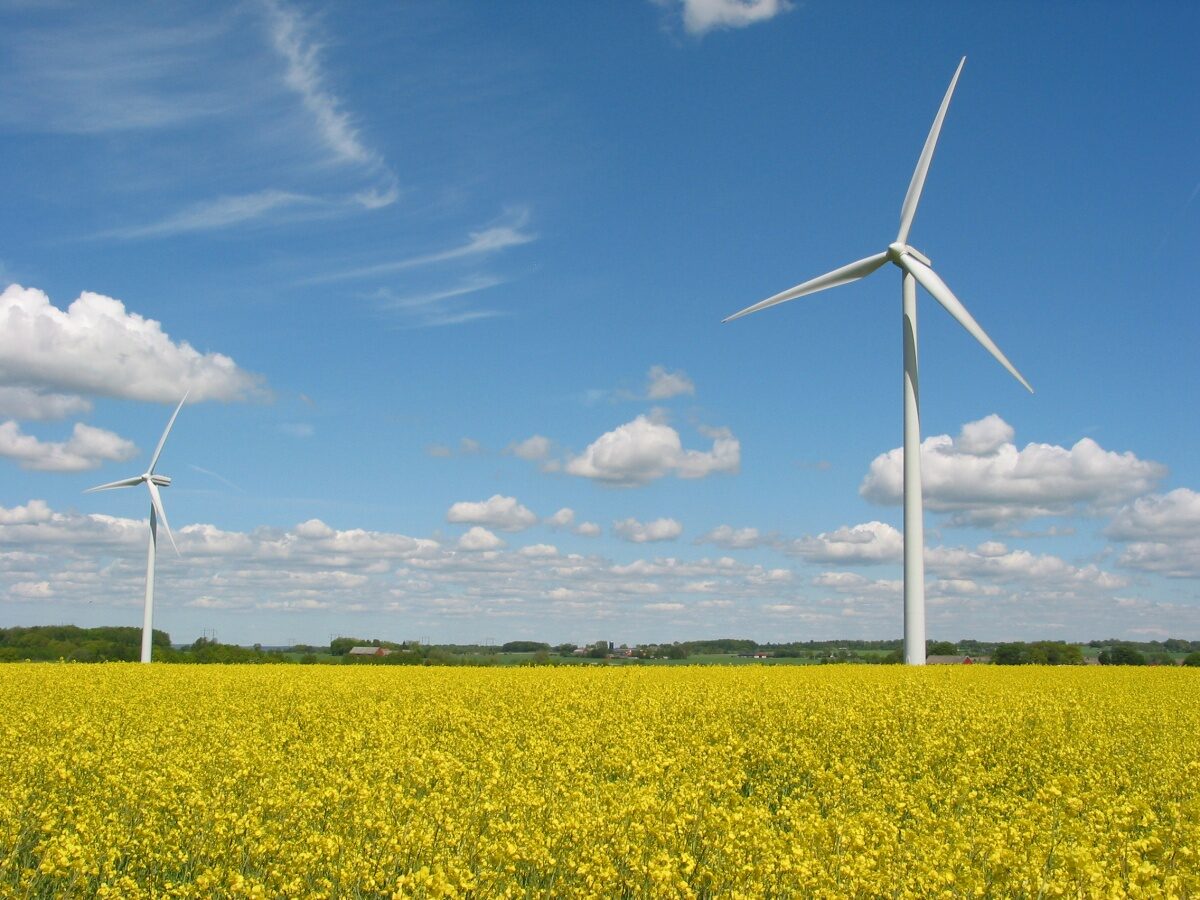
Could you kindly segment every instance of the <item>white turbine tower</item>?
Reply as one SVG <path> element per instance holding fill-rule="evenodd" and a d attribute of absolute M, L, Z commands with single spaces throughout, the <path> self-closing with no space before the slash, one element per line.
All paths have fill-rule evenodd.
<path fill-rule="evenodd" d="M 153 601 L 153 594 L 157 531 L 157 525 L 160 520 L 175 551 L 179 552 L 172 536 L 162 503 L 159 488 L 170 486 L 171 477 L 154 473 L 155 469 L 167 438 L 178 414 L 187 398 L 186 392 L 170 418 L 150 461 L 147 471 L 141 475 L 89 488 L 85 493 L 135 486 L 143 483 L 147 486 L 151 504 L 149 520 L 150 527 L 141 651 L 141 663 L 151 663 Z"/>
<path fill-rule="evenodd" d="M 890 261 L 902 270 L 903 353 L 904 367 L 904 623 L 905 663 L 913 665 L 925 664 L 925 615 L 919 413 L 916 308 L 916 282 L 920 284 L 1029 391 L 1033 390 L 932 268 L 929 259 L 906 243 L 947 108 L 966 59 L 962 58 L 942 102 L 920 156 L 901 209 L 900 228 L 895 240 L 885 251 L 844 266 L 761 301 L 723 320 L 729 321 L 787 301 L 863 278 Z"/>

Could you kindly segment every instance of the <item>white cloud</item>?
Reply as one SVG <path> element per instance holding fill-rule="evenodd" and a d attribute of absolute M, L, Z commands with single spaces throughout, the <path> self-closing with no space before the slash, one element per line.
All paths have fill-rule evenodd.
<path fill-rule="evenodd" d="M 705 433 L 713 439 L 712 451 L 687 450 L 683 448 L 679 432 L 666 424 L 640 414 L 636 419 L 600 436 L 579 455 L 568 459 L 565 469 L 569 474 L 593 479 L 617 486 L 632 486 L 646 483 L 672 472 L 681 478 L 701 478 L 717 472 L 736 473 L 740 466 L 740 442 L 726 429 L 705 429 Z"/>
<path fill-rule="evenodd" d="M 679 521 L 669 518 L 660 518 L 650 522 L 642 523 L 633 518 L 627 518 L 613 523 L 613 530 L 616 535 L 627 541 L 638 543 L 656 542 L 676 539 L 683 532 L 683 526 Z"/>
<path fill-rule="evenodd" d="M 17 525 L 41 523 L 50 521 L 53 515 L 45 501 L 38 499 L 33 499 L 23 506 L 19 506 L 7 509 L 0 507 L 0 525 Z"/>
<path fill-rule="evenodd" d="M 517 552 L 522 556 L 529 558 L 544 558 L 555 557 L 559 555 L 558 549 L 554 546 L 549 544 L 540 543 L 523 547 Z"/>
<path fill-rule="evenodd" d="M 575 513 L 571 508 L 563 507 L 545 520 L 546 524 L 553 528 L 568 528 L 573 525 L 575 518 Z"/>
<path fill-rule="evenodd" d="M 714 29 L 739 28 L 770 19 L 793 8 L 790 0 L 654 0 L 659 5 L 679 9 L 685 30 L 692 35 L 701 36 Z"/>
<path fill-rule="evenodd" d="M 17 419 L 30 420 L 51 420 L 64 418 L 68 416 L 85 414 L 91 411 L 92 403 L 82 397 L 65 394 L 42 392 L 32 388 L 17 386 L 0 386 L 0 416 L 10 416 Z"/>
<path fill-rule="evenodd" d="M 224 196 L 202 201 L 150 224 L 112 229 L 100 233 L 98 237 L 138 238 L 160 237 L 193 232 L 214 230 L 253 221 L 283 209 L 299 207 L 313 207 L 323 203 L 318 198 L 292 192 L 270 189 L 242 195 Z"/>
<path fill-rule="evenodd" d="M 387 288 L 382 288 L 374 294 L 381 308 L 387 311 L 401 314 L 407 321 L 409 327 L 434 327 L 458 324 L 505 315 L 501 310 L 472 308 L 461 302 L 461 298 L 504 284 L 505 279 L 477 274 L 468 276 L 452 287 L 400 296 Z"/>
<path fill-rule="evenodd" d="M 903 557 L 903 536 L 901 532 L 886 523 L 872 521 L 854 526 L 844 526 L 831 532 L 819 534 L 815 537 L 809 536 L 794 540 L 786 548 L 788 553 L 802 557 L 809 562 L 828 563 L 835 562 L 852 565 L 862 565 L 895 562 Z"/>
<path fill-rule="evenodd" d="M 522 207 L 515 207 L 507 210 L 498 221 L 481 230 L 470 232 L 465 242 L 440 251 L 318 276 L 305 280 L 309 284 L 374 277 L 398 272 L 414 268 L 492 254 L 510 247 L 519 246 L 537 240 L 537 235 L 526 230 L 530 217 L 529 209 Z"/>
<path fill-rule="evenodd" d="M 297 12 L 287 8 L 276 0 L 263 0 L 270 17 L 270 37 L 275 48 L 286 62 L 285 84 L 297 93 L 314 120 L 319 136 L 339 161 L 363 164 L 379 164 L 379 157 L 363 145 L 347 113 L 341 109 L 341 102 L 325 86 L 319 62 L 321 47 L 309 39 L 304 23 Z"/>
<path fill-rule="evenodd" d="M 473 526 L 459 540 L 458 545 L 460 549 L 471 551 L 484 551 L 495 550 L 505 546 L 505 542 L 492 532 L 480 526 Z"/>
<path fill-rule="evenodd" d="M 11 284 L 0 296 L 0 384 L 43 390 L 54 390 L 146 401 L 175 403 L 190 388 L 190 401 L 254 399 L 268 396 L 261 377 L 240 369 L 230 357 L 215 353 L 202 354 L 185 342 L 174 343 L 158 322 L 127 311 L 121 301 L 86 291 L 64 311 L 53 306 L 44 292 Z"/>
<path fill-rule="evenodd" d="M 668 399 L 678 395 L 695 395 L 695 386 L 691 379 L 681 370 L 674 372 L 668 372 L 662 365 L 654 365 L 648 372 L 646 394 L 649 399 Z"/>
<path fill-rule="evenodd" d="M 416 626 L 434 633 L 466 614 L 478 622 L 503 621 L 499 634 L 518 628 L 559 641 L 584 632 L 640 641 L 657 626 L 642 604 L 678 604 L 703 616 L 683 618 L 679 640 L 717 630 L 765 639 L 779 634 L 776 614 L 804 627 L 798 638 L 868 637 L 900 633 L 899 566 L 878 581 L 838 571 L 798 580 L 789 569 L 746 564 L 729 557 L 690 559 L 667 556 L 616 563 L 599 555 L 564 552 L 545 544 L 506 549 L 497 535 L 477 525 L 461 544 L 358 529 L 339 529 L 315 518 L 291 527 L 228 531 L 211 524 L 174 524 L 182 555 L 162 554 L 156 576 L 156 599 L 171 631 L 193 611 L 209 610 L 208 626 L 238 628 L 258 611 L 272 610 L 316 617 L 325 610 L 344 618 L 370 612 L 386 634 L 388 616 L 400 632 Z M 969 548 L 932 548 L 927 555 L 930 633 L 1014 640 L 1045 636 L 1054 623 L 1066 623 L 1073 636 L 1125 636 L 1149 627 L 1190 634 L 1200 627 L 1200 614 L 1193 604 L 1156 602 L 1130 593 L 1126 580 L 1096 567 L 1014 550 L 996 541 Z M 34 500 L 0 511 L 0 607 L 37 600 L 39 616 L 56 607 L 103 612 L 104 621 L 140 622 L 140 597 L 144 581 L 147 520 L 54 511 L 43 502 Z M 279 626 L 276 617 L 263 616 L 266 633 Z M 324 619 L 310 629 L 325 630 Z"/>
<path fill-rule="evenodd" d="M 847 594 L 859 597 L 874 597 L 893 598 L 903 595 L 903 581 L 890 579 L 869 579 L 857 573 L 843 572 L 824 572 L 813 579 L 812 584 L 818 587 L 825 587 L 839 594 Z"/>
<path fill-rule="evenodd" d="M 1200 577 L 1200 493 L 1180 487 L 1164 495 L 1152 495 L 1140 498 L 1117 512 L 1105 533 L 1110 539 L 1128 543 L 1119 557 L 1120 564 L 1127 567 L 1178 578 Z"/>
<path fill-rule="evenodd" d="M 177 8 L 171 25 L 152 25 L 153 18 L 130 15 L 106 16 L 100 4 L 90 4 L 70 16 L 9 18 L 4 56 L 9 77 L 0 84 L 0 120 L 33 130 L 87 135 L 162 128 L 210 118 L 244 102 L 247 92 L 237 93 L 232 89 L 254 69 L 220 49 L 228 44 L 230 19 L 198 10 L 196 15 Z"/>
<path fill-rule="evenodd" d="M 574 529 L 576 534 L 586 537 L 599 537 L 602 533 L 602 528 L 598 523 L 590 522 L 582 522 Z"/>
<path fill-rule="evenodd" d="M 1092 565 L 1077 567 L 1056 556 L 1045 554 L 1040 555 L 1021 550 L 1011 550 L 1001 542 L 989 541 L 979 545 L 973 550 L 960 547 L 942 547 L 926 548 L 925 556 L 926 568 L 940 579 L 987 579 L 995 583 L 1022 581 L 1042 589 L 1065 589 L 1087 587 L 1114 589 L 1126 587 L 1128 580 Z"/>
<path fill-rule="evenodd" d="M 925 439 L 921 448 L 922 479 L 926 509 L 953 513 L 957 522 L 986 524 L 1076 513 L 1099 514 L 1149 491 L 1166 473 L 1165 465 L 1139 459 L 1131 452 L 1106 451 L 1090 438 L 1083 438 L 1069 449 L 1053 445 L 1031 443 L 1019 451 L 1011 441 L 1012 428 L 996 415 L 965 425 L 957 440 L 943 434 Z M 898 447 L 873 460 L 859 490 L 866 500 L 881 504 L 900 504 L 903 496 L 903 449 Z"/>
<path fill-rule="evenodd" d="M 446 516 L 447 522 L 454 523 L 486 525 L 503 531 L 514 532 L 526 529 L 537 523 L 538 519 L 534 513 L 515 499 L 497 494 L 484 501 L 478 502 L 456 502 L 450 508 Z"/>
<path fill-rule="evenodd" d="M 0 456 L 16 460 L 22 468 L 41 471 L 80 471 L 98 468 L 104 461 L 120 461 L 129 459 L 136 454 L 137 448 L 133 443 L 109 431 L 77 422 L 70 438 L 64 442 L 44 442 L 31 435 L 24 434 L 17 423 L 11 420 L 0 424 Z"/>
<path fill-rule="evenodd" d="M 774 536 L 762 534 L 757 528 L 750 527 L 738 528 L 723 524 L 713 529 L 695 540 L 696 544 L 710 543 L 730 549 L 747 549 L 775 543 L 777 540 Z"/>
<path fill-rule="evenodd" d="M 530 461 L 545 460 L 549 455 L 551 447 L 549 439 L 543 436 L 536 434 L 526 439 L 513 444 L 510 449 L 513 454 L 519 458 Z"/>
<path fill-rule="evenodd" d="M 1117 512 L 1105 533 L 1111 538 L 1122 541 L 1185 539 L 1200 536 L 1200 494 L 1187 488 L 1178 488 L 1164 495 L 1152 495 L 1140 498 Z"/>
<path fill-rule="evenodd" d="M 36 600 L 49 599 L 54 595 L 48 580 L 40 582 L 19 582 L 12 585 L 9 589 L 10 595 L 23 600 Z"/>
<path fill-rule="evenodd" d="M 279 430 L 289 436 L 302 439 L 312 437 L 315 433 L 315 428 L 311 423 L 293 422 L 279 424 Z"/>

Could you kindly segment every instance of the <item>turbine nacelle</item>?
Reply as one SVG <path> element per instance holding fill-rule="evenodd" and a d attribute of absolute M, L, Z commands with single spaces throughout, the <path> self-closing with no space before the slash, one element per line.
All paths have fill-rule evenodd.
<path fill-rule="evenodd" d="M 932 266 L 931 260 L 910 245 L 900 242 L 893 242 L 887 249 L 887 259 L 897 265 L 901 265 L 900 261 L 903 256 L 908 255 L 922 262 L 927 266 Z"/>
<path fill-rule="evenodd" d="M 142 477 L 151 481 L 161 487 L 165 487 L 170 486 L 172 477 L 158 474 L 148 473 Z"/>

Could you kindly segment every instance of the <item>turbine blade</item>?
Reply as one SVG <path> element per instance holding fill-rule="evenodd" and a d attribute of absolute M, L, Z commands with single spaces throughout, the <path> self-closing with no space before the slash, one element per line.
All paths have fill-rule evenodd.
<path fill-rule="evenodd" d="M 148 474 L 153 474 L 158 460 L 168 436 L 178 414 L 185 402 L 190 391 L 186 391 L 167 424 L 153 455 L 148 470 Z"/>
<path fill-rule="evenodd" d="M 887 261 L 887 255 L 885 251 L 849 264 L 826 274 L 805 282 L 744 309 L 724 319 L 723 322 L 728 322 L 772 306 L 813 293 L 852 282 L 872 273 Z"/>
<path fill-rule="evenodd" d="M 160 493 L 156 484 L 152 480 L 147 480 L 146 484 L 149 490 L 152 504 L 158 520 L 166 532 L 177 555 L 181 555 L 174 540 L 162 505 Z"/>
<path fill-rule="evenodd" d="M 943 122 L 954 90 L 965 61 L 965 55 L 958 65 L 932 126 L 919 159 L 902 205 L 899 231 L 896 241 L 900 243 L 907 243 L 908 235 L 913 221 Z"/>
<path fill-rule="evenodd" d="M 908 254 L 900 256 L 900 265 L 915 277 L 918 282 L 1003 366 L 1028 390 L 1033 394 L 1033 389 L 981 327 L 940 277 L 928 266 Z"/>
<path fill-rule="evenodd" d="M 104 484 L 87 489 L 83 492 L 88 493 L 138 485 L 143 480 L 142 476 L 138 476 Z"/>

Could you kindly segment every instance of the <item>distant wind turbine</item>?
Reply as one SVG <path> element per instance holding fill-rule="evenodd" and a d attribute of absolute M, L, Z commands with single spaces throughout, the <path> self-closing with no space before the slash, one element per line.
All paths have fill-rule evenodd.
<path fill-rule="evenodd" d="M 135 486 L 144 483 L 147 487 L 150 497 L 150 527 L 141 651 L 141 663 L 151 663 L 153 602 L 154 572 L 156 551 L 157 525 L 160 520 L 178 556 L 179 552 L 174 540 L 162 504 L 159 488 L 170 486 L 171 477 L 154 473 L 167 438 L 176 419 L 188 396 L 186 392 L 170 418 L 154 452 L 147 471 L 141 475 L 89 488 L 85 493 Z"/>
<path fill-rule="evenodd" d="M 904 500 L 904 657 L 907 665 L 925 664 L 925 614 L 921 480 L 916 301 L 916 282 L 920 284 L 1029 391 L 1033 390 L 932 268 L 930 260 L 906 242 L 947 110 L 966 57 L 962 58 L 956 70 L 932 126 L 903 201 L 898 235 L 885 251 L 844 266 L 768 298 L 726 318 L 727 322 L 784 302 L 863 278 L 890 261 L 902 270 L 903 351 L 904 369 Z"/>

